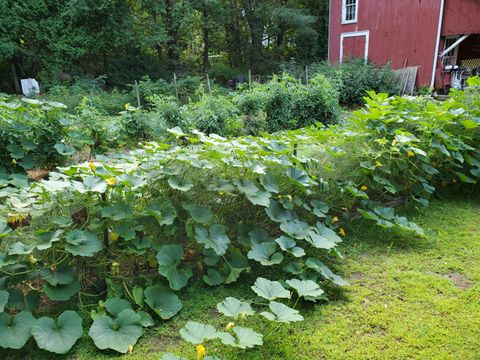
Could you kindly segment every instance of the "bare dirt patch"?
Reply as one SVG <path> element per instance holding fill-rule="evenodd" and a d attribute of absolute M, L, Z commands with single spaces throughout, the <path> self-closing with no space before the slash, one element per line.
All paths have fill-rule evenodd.
<path fill-rule="evenodd" d="M 462 290 L 466 290 L 472 287 L 473 285 L 471 281 L 463 275 L 459 273 L 455 272 L 449 272 L 443 276 L 451 280 L 456 287 Z"/>

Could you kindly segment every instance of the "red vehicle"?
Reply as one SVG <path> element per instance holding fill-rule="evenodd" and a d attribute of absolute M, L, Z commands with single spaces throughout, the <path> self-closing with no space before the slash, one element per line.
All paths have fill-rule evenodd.
<path fill-rule="evenodd" d="M 401 69 L 407 67 L 417 67 L 416 86 L 444 88 L 444 82 L 448 82 L 450 87 L 454 81 L 450 70 L 444 69 L 448 65 L 455 65 L 466 69 L 462 76 L 475 73 L 480 66 L 480 0 L 330 0 L 329 62 L 334 63 L 340 62 L 349 57 L 363 57 L 379 65 L 390 63 L 393 69 Z"/>

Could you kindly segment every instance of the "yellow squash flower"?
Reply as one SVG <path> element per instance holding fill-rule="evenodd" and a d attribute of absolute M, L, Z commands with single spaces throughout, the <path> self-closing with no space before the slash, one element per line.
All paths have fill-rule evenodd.
<path fill-rule="evenodd" d="M 127 110 L 128 110 L 130 106 L 130 103 L 125 103 L 124 107 L 126 111 Z"/>
<path fill-rule="evenodd" d="M 205 355 L 205 347 L 201 344 L 196 347 L 197 355 L 197 360 L 203 360 L 203 359 Z"/>
<path fill-rule="evenodd" d="M 412 150 L 408 150 L 407 155 L 409 157 L 414 157 L 415 155 L 413 151 Z"/>
<path fill-rule="evenodd" d="M 16 163 L 18 162 L 14 159 L 12 159 L 11 163 L 14 165 L 18 164 Z"/>
<path fill-rule="evenodd" d="M 345 235 L 346 237 L 346 233 L 344 229 L 342 228 L 339 229 L 339 234 L 344 237 Z"/>
<path fill-rule="evenodd" d="M 383 165 L 380 161 L 376 161 L 375 166 L 378 167 L 382 167 Z"/>
<path fill-rule="evenodd" d="M 128 352 L 130 355 L 133 351 L 133 345 L 130 344 L 128 347 Z"/>
<path fill-rule="evenodd" d="M 112 186 L 114 186 L 115 185 L 117 181 L 115 177 L 110 177 L 112 178 L 109 178 L 105 180 L 107 184 L 107 185 Z"/>
<path fill-rule="evenodd" d="M 336 216 L 335 215 L 332 219 L 332 222 L 335 223 L 339 221 L 339 218 Z"/>
<path fill-rule="evenodd" d="M 368 186 L 364 185 L 361 187 L 362 192 L 363 191 L 367 191 L 368 190 Z"/>
<path fill-rule="evenodd" d="M 231 328 L 235 327 L 235 323 L 231 322 L 229 322 L 226 327 L 227 331 L 233 329 Z"/>
<path fill-rule="evenodd" d="M 114 242 L 118 241 L 119 237 L 119 234 L 114 232 L 109 232 L 108 234 L 108 238 L 110 242 Z"/>
<path fill-rule="evenodd" d="M 89 167 L 91 171 L 95 171 L 96 167 L 94 163 L 93 162 L 89 162 L 88 164 L 88 168 Z"/>

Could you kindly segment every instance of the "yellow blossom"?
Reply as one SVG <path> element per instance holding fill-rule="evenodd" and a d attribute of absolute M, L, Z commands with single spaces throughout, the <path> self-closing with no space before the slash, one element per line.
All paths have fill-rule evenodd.
<path fill-rule="evenodd" d="M 93 162 L 89 162 L 88 164 L 88 168 L 89 167 L 91 171 L 95 171 L 96 167 L 94 163 Z"/>
<path fill-rule="evenodd" d="M 395 146 L 396 145 L 398 141 L 395 139 L 392 141 L 392 146 Z"/>
<path fill-rule="evenodd" d="M 235 325 L 235 323 L 231 322 L 229 322 L 226 327 L 227 331 L 232 329 Z"/>
<path fill-rule="evenodd" d="M 128 352 L 130 355 L 133 351 L 133 345 L 130 344 L 128 347 Z"/>
<path fill-rule="evenodd" d="M 114 242 L 118 241 L 119 237 L 119 234 L 114 232 L 109 232 L 108 234 L 108 238 L 110 242 Z"/>
<path fill-rule="evenodd" d="M 12 159 L 11 163 L 14 165 L 18 164 L 16 163 L 18 162 L 14 159 Z"/>
<path fill-rule="evenodd" d="M 205 347 L 201 344 L 196 347 L 197 355 L 197 360 L 202 360 L 204 358 L 205 354 Z"/>
<path fill-rule="evenodd" d="M 130 103 L 125 103 L 124 107 L 126 111 L 127 110 L 128 110 L 130 106 Z"/>
<path fill-rule="evenodd" d="M 247 312 L 242 312 L 240 315 L 241 318 L 244 319 L 247 317 Z"/>
<path fill-rule="evenodd" d="M 339 221 L 339 218 L 336 216 L 335 215 L 332 219 L 332 222 L 335 223 Z"/>
<path fill-rule="evenodd" d="M 414 157 L 415 155 L 413 151 L 412 150 L 408 150 L 407 155 L 409 157 Z"/>
<path fill-rule="evenodd" d="M 345 236 L 346 234 L 345 230 L 342 228 L 339 229 L 339 233 L 341 236 Z"/>
<path fill-rule="evenodd" d="M 119 270 L 120 264 L 117 262 L 113 262 L 111 266 L 111 268 L 113 275 L 118 275 L 120 268 Z"/>
<path fill-rule="evenodd" d="M 107 184 L 107 185 L 112 186 L 114 186 L 115 185 L 117 181 L 115 177 L 110 177 L 112 178 L 109 178 L 105 180 Z"/>
<path fill-rule="evenodd" d="M 368 186 L 364 185 L 361 187 L 362 192 L 363 191 L 367 191 L 368 190 Z"/>
<path fill-rule="evenodd" d="M 375 164 L 376 167 L 381 167 L 384 165 L 379 161 L 377 160 Z"/>

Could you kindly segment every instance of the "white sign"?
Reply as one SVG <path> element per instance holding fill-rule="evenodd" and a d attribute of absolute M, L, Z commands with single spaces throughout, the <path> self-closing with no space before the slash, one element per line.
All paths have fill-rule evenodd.
<path fill-rule="evenodd" d="M 40 94 L 40 91 L 39 84 L 35 79 L 29 78 L 27 79 L 21 79 L 21 83 L 22 91 L 23 95 L 27 96 Z"/>

